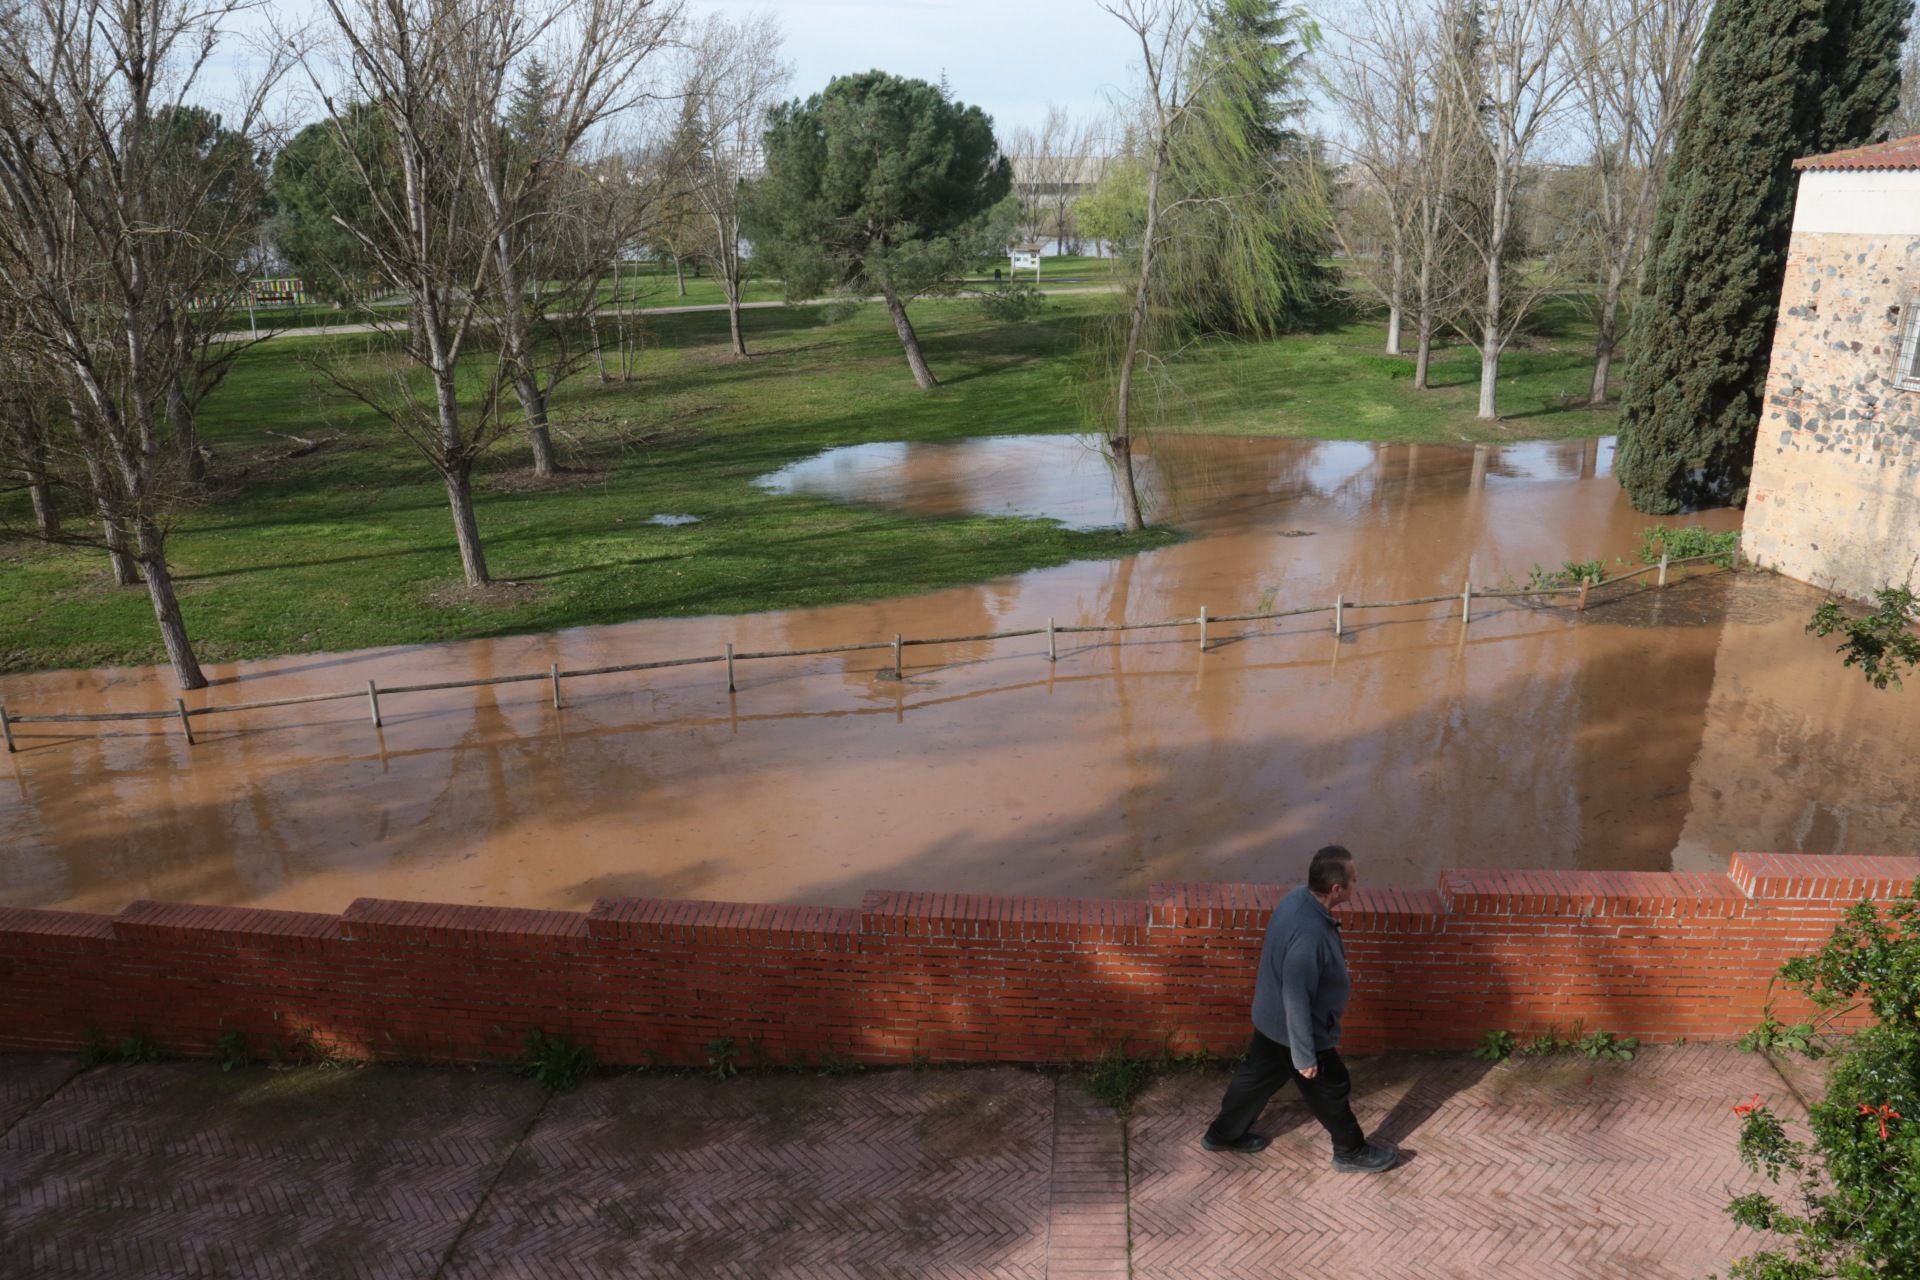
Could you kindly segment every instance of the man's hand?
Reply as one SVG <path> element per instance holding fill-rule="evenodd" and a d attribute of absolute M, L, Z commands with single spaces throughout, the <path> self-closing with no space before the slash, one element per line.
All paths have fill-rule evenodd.
<path fill-rule="evenodd" d="M 1319 1073 L 1319 1069 L 1316 1063 L 1315 1066 L 1299 1070 L 1298 1073 L 1302 1078 L 1310 1080 L 1316 1078 Z"/>

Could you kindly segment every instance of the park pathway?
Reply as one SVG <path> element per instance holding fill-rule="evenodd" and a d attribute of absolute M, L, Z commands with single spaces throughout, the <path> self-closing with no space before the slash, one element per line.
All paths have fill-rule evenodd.
<path fill-rule="evenodd" d="M 1755 1184 L 1734 1159 L 1731 1105 L 1757 1092 L 1791 1120 L 1805 1113 L 1787 1078 L 1764 1059 L 1719 1046 L 1651 1049 L 1630 1065 L 1571 1060 L 1489 1066 L 1460 1056 L 1392 1056 L 1358 1061 L 1358 1112 L 1412 1154 L 1405 1166 L 1380 1178 L 1333 1174 L 1313 1122 L 1289 1094 L 1261 1122 L 1275 1143 L 1258 1158 L 1205 1153 L 1195 1142 L 1225 1081 L 1220 1070 L 1178 1072 L 1149 1087 L 1127 1123 L 1087 1096 L 1077 1078 L 1012 1068 L 751 1076 L 727 1081 L 658 1074 L 603 1076 L 553 1096 L 501 1069 L 312 1067 L 286 1071 L 182 1062 L 83 1069 L 70 1057 L 0 1056 L 0 1278 L 129 1277 L 679 1278 L 1168 1278 L 1315 1280 L 1319 1278 L 1701 1278 L 1753 1243 L 1726 1220 L 1724 1202 Z"/>
<path fill-rule="evenodd" d="M 306 326 L 278 329 L 271 328 L 271 312 L 257 331 L 235 331 L 213 335 L 211 340 L 217 342 L 263 341 L 278 336 L 326 336 L 360 334 L 406 329 L 406 320 L 397 320 L 389 324 L 357 323 Z M 718 303 L 609 308 L 598 311 L 599 316 L 659 316 L 727 312 L 728 304 Z M 840 300 L 823 298 L 791 303 L 781 300 L 760 300 L 741 302 L 742 311 L 825 305 Z M 1045 297 L 1114 292 L 1113 285 L 1077 286 L 1069 287 L 1042 287 Z M 877 302 L 882 300 L 878 295 L 860 298 L 860 302 Z"/>

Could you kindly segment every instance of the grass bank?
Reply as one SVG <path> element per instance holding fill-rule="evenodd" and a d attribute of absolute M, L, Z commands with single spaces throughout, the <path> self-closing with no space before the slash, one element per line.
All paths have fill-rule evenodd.
<path fill-rule="evenodd" d="M 316 351 L 371 352 L 376 338 L 281 338 L 250 351 L 204 409 L 203 428 L 218 456 L 212 493 L 177 517 L 171 545 L 187 621 L 205 661 L 552 629 L 644 617 L 747 611 L 900 595 L 1083 558 L 1129 554 L 1177 535 L 1064 530 L 1044 522 L 996 517 L 929 519 L 763 491 L 754 478 L 827 446 L 1076 429 L 1076 329 L 1099 298 L 1059 297 L 1033 322 L 1004 325 L 965 302 L 922 303 L 915 317 L 942 388 L 930 394 L 915 390 L 885 315 L 877 306 L 832 326 L 813 307 L 747 312 L 750 361 L 724 359 L 725 314 L 654 317 L 638 380 L 600 385 L 588 374 L 564 387 L 555 404 L 570 475 L 551 487 L 531 484 L 525 451 L 511 439 L 482 466 L 478 515 L 494 576 L 504 585 L 475 599 L 458 588 L 458 562 L 440 482 L 418 455 L 370 412 L 322 386 L 307 361 Z M 1172 425 L 1214 431 L 1387 441 L 1469 441 L 1589 435 L 1610 429 L 1613 415 L 1568 404 L 1586 384 L 1588 336 L 1567 316 L 1548 316 L 1548 328 L 1509 356 L 1501 391 L 1509 422 L 1483 425 L 1472 418 L 1477 357 L 1467 348 L 1445 350 L 1435 362 L 1435 391 L 1413 391 L 1410 362 L 1379 355 L 1379 329 L 1371 323 L 1264 344 L 1217 344 L 1187 356 L 1166 407 Z M 98 551 L 0 543 L 0 671 L 162 660 L 145 592 L 111 587 Z M 0 494 L 0 523 L 26 524 L 24 494 Z M 700 523 L 670 528 L 646 523 L 653 514 L 695 515 Z"/>

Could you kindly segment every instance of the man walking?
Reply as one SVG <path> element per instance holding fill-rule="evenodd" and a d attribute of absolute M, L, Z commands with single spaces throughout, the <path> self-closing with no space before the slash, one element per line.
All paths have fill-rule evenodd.
<path fill-rule="evenodd" d="M 1332 910 L 1350 899 L 1356 880 L 1352 854 L 1342 846 L 1327 846 L 1314 853 L 1306 884 L 1290 892 L 1275 909 L 1265 936 L 1252 1007 L 1253 1035 L 1248 1054 L 1225 1092 L 1219 1113 L 1201 1140 L 1207 1150 L 1255 1153 L 1267 1147 L 1269 1139 L 1250 1130 L 1273 1094 L 1290 1080 L 1297 1082 L 1308 1107 L 1331 1137 L 1336 1170 L 1380 1173 L 1393 1167 L 1401 1153 L 1390 1144 L 1368 1142 L 1350 1107 L 1351 1080 L 1337 1047 L 1351 988 L 1338 923 Z"/>

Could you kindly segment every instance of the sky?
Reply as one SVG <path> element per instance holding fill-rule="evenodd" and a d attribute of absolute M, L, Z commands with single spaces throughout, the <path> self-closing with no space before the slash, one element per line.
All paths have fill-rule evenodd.
<path fill-rule="evenodd" d="M 1091 0 L 687 0 L 687 12 L 695 19 L 715 11 L 734 19 L 766 11 L 778 20 L 785 34 L 784 59 L 794 68 L 789 93 L 799 97 L 823 88 L 833 76 L 875 69 L 938 83 L 944 71 L 954 96 L 989 113 L 1002 140 L 1017 128 L 1038 128 L 1050 102 L 1066 107 L 1077 120 L 1101 118 L 1130 85 L 1137 49 L 1125 27 Z M 250 46 L 237 40 L 217 54 L 203 81 L 212 105 L 225 107 L 260 59 Z M 264 38 L 272 28 L 298 27 L 318 16 L 312 0 L 271 0 L 235 22 L 236 33 L 252 41 Z M 319 111 L 298 72 L 286 81 L 294 120 L 311 119 Z"/>
<path fill-rule="evenodd" d="M 815 91 L 836 75 L 875 69 L 938 83 L 943 71 L 956 98 L 987 111 L 1002 139 L 1015 128 L 1038 128 L 1050 102 L 1066 107 L 1076 119 L 1100 115 L 1130 84 L 1137 48 L 1125 27 L 1091 0 L 704 0 L 689 6 L 695 12 L 721 12 L 732 18 L 763 10 L 776 16 L 786 32 L 786 60 L 795 67 L 792 89 L 796 96 Z"/>

